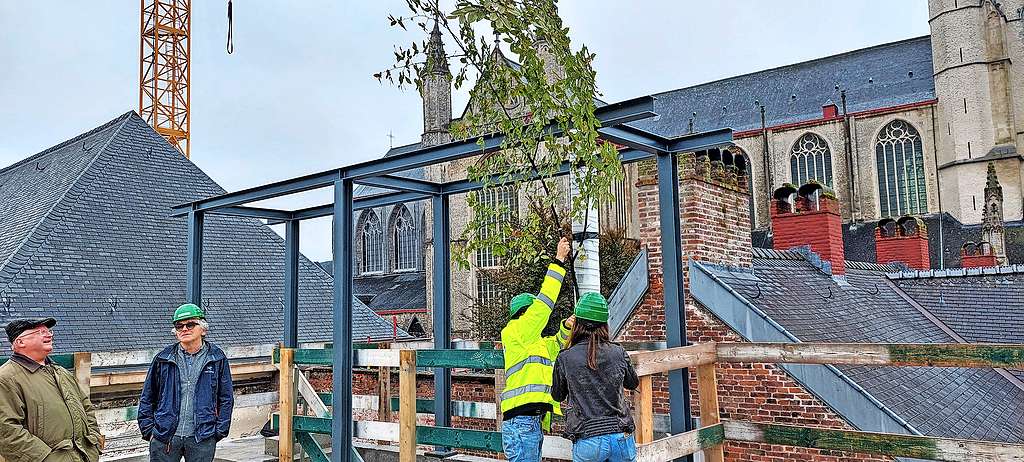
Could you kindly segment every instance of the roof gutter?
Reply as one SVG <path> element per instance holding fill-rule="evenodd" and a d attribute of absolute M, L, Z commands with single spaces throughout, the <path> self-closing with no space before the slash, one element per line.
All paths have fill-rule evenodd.
<path fill-rule="evenodd" d="M 918 435 L 924 435 L 895 412 L 883 404 L 848 376 L 832 365 L 777 364 L 790 376 L 816 397 L 820 399 L 858 430 Z M 770 342 L 801 343 L 798 337 L 776 322 L 699 262 L 690 260 L 690 292 L 693 297 L 746 340 L 753 342 Z"/>

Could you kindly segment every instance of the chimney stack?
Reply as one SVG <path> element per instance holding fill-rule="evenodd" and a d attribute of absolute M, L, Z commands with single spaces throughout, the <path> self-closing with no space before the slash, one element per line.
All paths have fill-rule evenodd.
<path fill-rule="evenodd" d="M 995 267 L 999 265 L 997 256 L 994 252 L 991 244 L 984 241 L 976 243 L 972 241 L 968 241 L 961 247 L 961 267 L 966 268 Z"/>
<path fill-rule="evenodd" d="M 924 270 L 930 269 L 930 257 L 926 224 L 921 219 L 906 215 L 898 220 L 884 219 L 879 222 L 875 232 L 876 256 L 876 262 L 882 264 L 900 262 L 913 269 Z"/>
<path fill-rule="evenodd" d="M 822 106 L 822 115 L 823 119 L 833 119 L 839 117 L 838 108 L 836 104 L 830 100 Z"/>
<path fill-rule="evenodd" d="M 808 246 L 824 261 L 829 262 L 832 274 L 838 276 L 845 275 L 845 259 L 840 210 L 840 206 L 836 197 L 815 181 L 802 186 L 798 189 L 789 183 L 777 189 L 774 193 L 771 208 L 771 218 L 773 229 L 773 242 L 775 250 L 787 250 L 797 247 Z"/>

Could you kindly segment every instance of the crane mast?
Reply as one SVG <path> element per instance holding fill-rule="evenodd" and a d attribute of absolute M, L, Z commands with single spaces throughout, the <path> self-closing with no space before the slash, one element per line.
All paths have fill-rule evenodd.
<path fill-rule="evenodd" d="M 146 121 L 161 135 L 188 158 L 189 154 L 190 132 L 190 48 L 191 0 L 141 0 L 141 14 L 139 114 Z"/>

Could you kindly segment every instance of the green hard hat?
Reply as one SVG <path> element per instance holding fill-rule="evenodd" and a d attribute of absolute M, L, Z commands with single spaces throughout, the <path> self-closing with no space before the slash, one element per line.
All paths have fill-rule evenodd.
<path fill-rule="evenodd" d="M 510 311 L 510 316 L 515 314 L 522 309 L 530 306 L 536 298 L 533 294 L 527 293 L 522 293 L 512 298 L 509 305 Z"/>
<path fill-rule="evenodd" d="M 609 315 L 607 301 L 601 294 L 594 292 L 590 292 L 581 296 L 574 310 L 575 316 L 580 319 L 603 323 L 607 322 Z"/>
<path fill-rule="evenodd" d="M 187 319 L 192 319 L 197 318 L 202 319 L 206 317 L 203 312 L 197 305 L 189 303 L 190 304 L 184 304 L 180 306 L 175 310 L 172 322 L 176 322 Z"/>

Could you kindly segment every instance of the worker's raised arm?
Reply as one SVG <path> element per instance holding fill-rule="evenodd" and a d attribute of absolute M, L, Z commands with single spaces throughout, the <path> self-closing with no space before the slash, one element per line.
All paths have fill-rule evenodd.
<path fill-rule="evenodd" d="M 515 336 L 518 341 L 525 343 L 529 343 L 540 340 L 542 331 L 547 324 L 556 302 L 567 270 L 560 263 L 554 262 L 549 264 L 539 292 L 525 312 L 517 318 L 509 321 L 508 325 L 502 332 L 503 342 L 507 344 L 510 339 L 505 339 L 506 335 Z M 559 243 L 556 258 L 559 262 L 564 262 L 568 257 L 570 246 L 568 239 L 562 238 Z"/>

